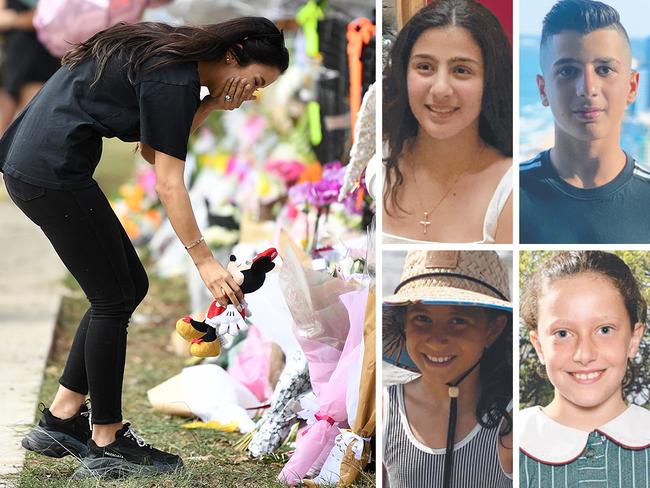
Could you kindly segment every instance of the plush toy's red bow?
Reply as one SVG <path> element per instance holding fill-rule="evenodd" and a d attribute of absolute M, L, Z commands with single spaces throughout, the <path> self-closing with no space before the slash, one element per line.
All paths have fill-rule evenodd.
<path fill-rule="evenodd" d="M 256 255 L 252 260 L 252 262 L 254 262 L 263 257 L 270 257 L 271 260 L 275 259 L 278 255 L 278 252 L 276 248 L 270 248 Z"/>

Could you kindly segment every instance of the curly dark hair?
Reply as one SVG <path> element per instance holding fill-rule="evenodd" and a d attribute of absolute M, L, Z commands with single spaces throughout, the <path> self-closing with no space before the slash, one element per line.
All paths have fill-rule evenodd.
<path fill-rule="evenodd" d="M 496 428 L 503 418 L 504 425 L 499 434 L 501 438 L 512 432 L 512 417 L 507 408 L 512 398 L 512 382 L 513 378 L 512 359 L 512 342 L 513 338 L 512 315 L 508 312 L 484 307 L 480 308 L 485 311 L 489 323 L 494 323 L 499 316 L 506 315 L 508 322 L 499 337 L 484 353 L 479 364 L 479 372 L 480 392 L 475 414 L 480 425 L 486 428 Z M 389 355 L 400 351 L 405 354 L 405 322 L 407 306 L 388 306 L 383 309 L 382 320 L 383 348 Z"/>
<path fill-rule="evenodd" d="M 480 47 L 484 61 L 484 93 L 479 121 L 479 136 L 486 143 L 500 151 L 505 156 L 512 157 L 512 51 L 510 43 L 498 20 L 490 10 L 473 0 L 438 0 L 422 8 L 407 22 L 400 32 L 390 54 L 390 60 L 384 71 L 383 82 L 383 137 L 388 145 L 388 155 L 385 159 L 386 169 L 385 189 L 383 199 L 387 212 L 389 199 L 392 207 L 403 210 L 397 201 L 397 190 L 404 180 L 397 164 L 404 151 L 405 142 L 417 135 L 419 126 L 409 106 L 406 77 L 407 67 L 413 46 L 422 33 L 432 28 L 455 26 L 467 29 Z"/>
<path fill-rule="evenodd" d="M 619 291 L 624 301 L 632 330 L 636 323 L 645 323 L 647 318 L 647 304 L 641 293 L 639 285 L 631 270 L 620 257 L 612 253 L 601 251 L 567 251 L 559 252 L 546 261 L 542 265 L 533 276 L 522 296 L 520 317 L 530 330 L 536 330 L 538 325 L 538 304 L 542 286 L 546 283 L 551 283 L 556 280 L 569 277 L 583 273 L 596 273 L 608 279 Z"/>

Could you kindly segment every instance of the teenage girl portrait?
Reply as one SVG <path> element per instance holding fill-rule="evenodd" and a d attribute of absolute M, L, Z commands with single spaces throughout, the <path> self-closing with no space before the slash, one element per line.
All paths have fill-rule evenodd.
<path fill-rule="evenodd" d="M 383 487 L 490 488 L 512 488 L 512 422 L 511 408 L 512 390 L 512 308 L 509 297 L 509 275 L 496 252 L 478 251 L 411 251 L 406 256 L 402 273 L 393 294 L 383 299 L 383 342 L 384 360 L 402 369 L 384 366 L 384 375 L 396 378 L 384 391 L 383 417 L 384 421 Z M 384 252 L 384 262 L 390 261 L 392 253 Z"/>
<path fill-rule="evenodd" d="M 646 410 L 648 398 L 647 386 L 635 394 L 629 393 L 628 387 L 634 380 L 635 372 L 647 368 L 637 355 L 644 333 L 647 316 L 647 303 L 629 266 L 617 254 L 601 251 L 555 252 L 540 264 L 533 275 L 522 287 L 521 316 L 541 366 L 540 374 L 552 384 L 553 392 L 550 402 L 521 410 L 518 417 L 520 448 L 519 478 L 521 487 L 544 487 L 609 486 L 632 487 L 647 486 L 650 481 L 650 411 Z"/>
<path fill-rule="evenodd" d="M 512 243 L 512 53 L 509 40 L 497 18 L 490 10 L 474 0 L 435 0 L 412 16 L 400 31 L 392 48 L 383 76 L 383 127 L 385 175 L 383 195 L 383 235 L 385 243 L 446 242 L 465 243 Z"/>
<path fill-rule="evenodd" d="M 57 392 L 49 408 L 45 408 L 37 426 L 23 439 L 23 447 L 47 456 L 60 457 L 71 454 L 84 458 L 75 476 L 86 477 L 163 473 L 182 466 L 181 457 L 153 448 L 123 422 L 121 401 L 129 319 L 148 291 L 147 274 L 126 233 L 93 176 L 101 155 L 103 137 L 139 142 L 142 156 L 155 167 L 157 192 L 175 232 L 189 254 L 210 294 L 224 306 L 228 298 L 238 305 L 243 293 L 229 273 L 215 260 L 198 227 L 183 177 L 188 138 L 212 110 L 231 110 L 254 98 L 254 90 L 272 84 L 288 67 L 289 57 L 282 32 L 267 18 L 247 17 L 201 27 L 175 26 L 159 23 L 119 24 L 101 32 L 65 53 L 61 66 L 6 131 L 0 143 L 0 166 L 10 198 L 46 235 L 60 258 L 87 296 L 90 305 L 77 330 Z M 88 421 L 89 413 L 85 402 L 88 394 L 92 403 L 92 432 Z M 209 96 L 199 99 L 201 85 L 209 88 Z"/>

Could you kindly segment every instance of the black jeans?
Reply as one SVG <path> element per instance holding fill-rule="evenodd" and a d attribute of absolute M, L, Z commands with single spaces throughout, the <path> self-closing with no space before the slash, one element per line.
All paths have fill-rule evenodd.
<path fill-rule="evenodd" d="M 90 394 L 93 412 L 92 421 L 97 424 L 108 424 L 121 422 L 121 396 L 125 361 L 127 328 L 132 313 L 148 292 L 148 278 L 132 244 L 105 196 L 97 184 L 80 190 L 53 190 L 31 185 L 5 174 L 5 185 L 12 200 L 44 232 L 64 264 L 80 285 L 90 302 L 90 307 L 79 324 L 60 382 L 64 387 L 81 394 Z"/>

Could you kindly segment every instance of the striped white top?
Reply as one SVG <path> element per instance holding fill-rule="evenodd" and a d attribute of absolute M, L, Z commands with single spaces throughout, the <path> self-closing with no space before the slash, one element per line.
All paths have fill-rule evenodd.
<path fill-rule="evenodd" d="M 385 410 L 386 419 L 384 427 L 384 464 L 387 471 L 390 488 L 436 488 L 442 486 L 444 467 L 445 449 L 435 449 L 427 447 L 417 440 L 411 431 L 406 415 L 403 393 L 403 384 L 388 386 L 385 393 L 387 400 Z M 512 477 L 502 470 L 498 457 L 498 428 L 486 429 L 477 424 L 473 430 L 462 440 L 455 445 L 451 488 L 512 488 Z"/>

